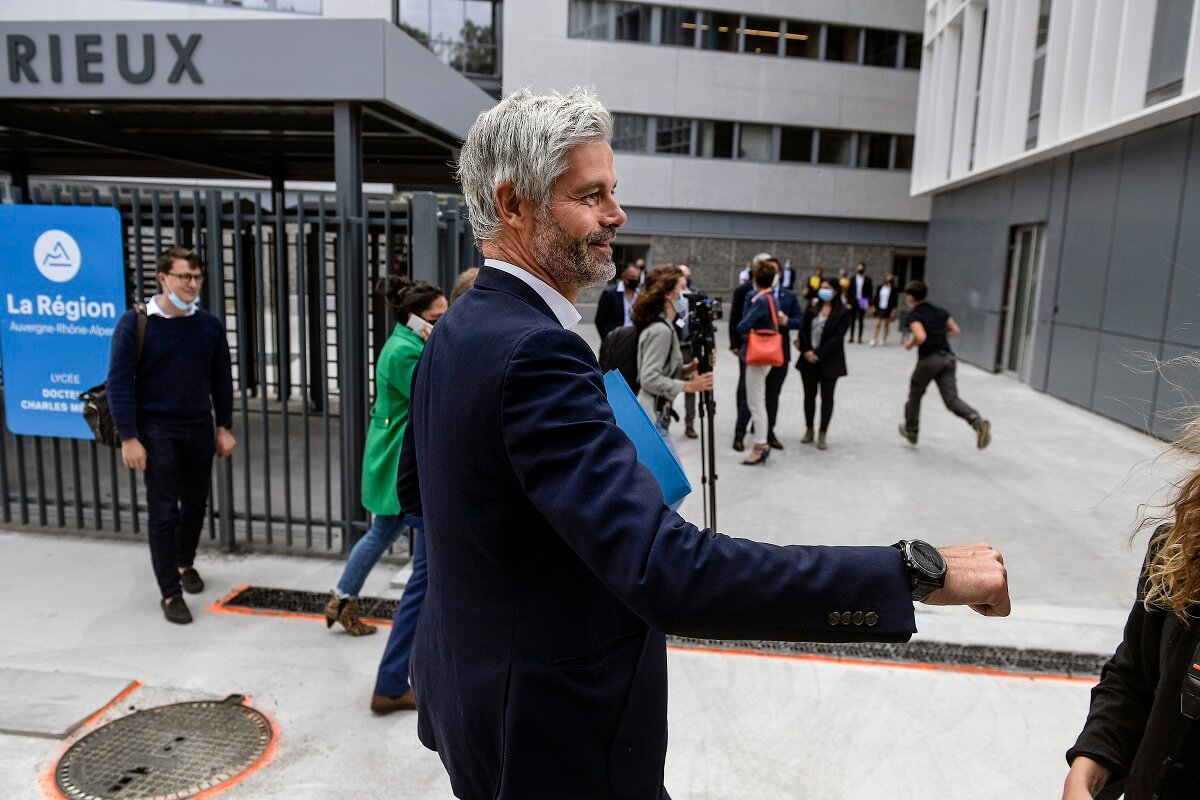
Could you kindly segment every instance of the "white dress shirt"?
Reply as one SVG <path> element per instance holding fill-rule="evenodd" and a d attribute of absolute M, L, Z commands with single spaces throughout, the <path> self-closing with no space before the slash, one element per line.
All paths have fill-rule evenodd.
<path fill-rule="evenodd" d="M 504 272 L 521 280 L 531 287 L 547 304 L 564 329 L 571 329 L 581 320 L 581 316 L 571 302 L 548 284 L 522 267 L 497 259 L 485 259 L 484 265 Z"/>

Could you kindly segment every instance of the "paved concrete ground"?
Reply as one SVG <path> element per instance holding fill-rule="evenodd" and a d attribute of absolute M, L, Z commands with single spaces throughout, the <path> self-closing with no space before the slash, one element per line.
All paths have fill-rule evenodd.
<path fill-rule="evenodd" d="M 717 369 L 717 490 L 721 531 L 781 543 L 886 544 L 908 535 L 943 543 L 987 539 L 1006 552 L 1015 612 L 1006 620 L 983 619 L 957 610 L 919 608 L 920 638 L 1108 653 L 1115 645 L 1130 601 L 1144 538 L 1128 544 L 1140 504 L 1161 493 L 1175 469 L 1156 440 L 1043 395 L 1011 379 L 960 367 L 961 394 L 993 420 L 995 443 L 978 452 L 967 426 L 944 411 L 935 393 L 927 398 L 919 447 L 908 446 L 895 432 L 913 356 L 894 345 L 886 349 L 849 346 L 850 375 L 840 383 L 828 452 L 797 444 L 803 428 L 799 380 L 793 373 L 785 386 L 778 433 L 787 447 L 762 468 L 743 468 L 731 448 L 736 363 L 724 352 Z M 315 559 L 204 554 L 198 563 L 208 583 L 191 627 L 170 626 L 160 618 L 145 545 L 44 534 L 0 533 L 0 668 L 73 673 L 145 682 L 103 719 L 163 703 L 243 693 L 278 722 L 282 744 L 271 764 L 224 794 L 230 798 L 449 798 L 452 794 L 436 756 L 416 743 L 412 714 L 376 719 L 365 709 L 384 636 L 353 639 L 313 621 L 211 613 L 203 608 L 242 583 L 323 591 L 335 583 L 340 563 Z M 675 650 L 669 655 L 671 740 L 666 784 L 675 798 L 996 798 L 1055 797 L 1065 773 L 1062 755 L 1086 714 L 1088 682 Z M 0 798 L 45 797 L 39 783 L 69 742 L 0 734 Z M 683 460 L 698 487 L 699 443 L 678 438 Z M 393 595 L 388 567 L 373 573 L 363 593 Z M 681 510 L 691 520 L 701 519 L 699 492 Z M 910 782 L 916 762 L 928 777 L 920 785 Z"/>

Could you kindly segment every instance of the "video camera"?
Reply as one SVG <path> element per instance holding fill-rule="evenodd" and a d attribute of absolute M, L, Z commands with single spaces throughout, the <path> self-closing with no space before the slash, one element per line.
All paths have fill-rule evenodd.
<path fill-rule="evenodd" d="M 712 370 L 712 355 L 715 348 L 715 336 L 714 321 L 723 318 L 722 300 L 698 293 L 691 293 L 686 295 L 689 307 L 689 320 L 691 331 L 688 342 L 692 356 L 698 359 L 698 372 L 705 373 Z"/>

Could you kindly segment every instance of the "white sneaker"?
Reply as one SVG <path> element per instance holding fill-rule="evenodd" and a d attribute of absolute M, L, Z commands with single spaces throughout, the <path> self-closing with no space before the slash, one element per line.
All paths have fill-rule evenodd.
<path fill-rule="evenodd" d="M 875 339 L 871 339 L 869 343 L 869 347 L 875 347 L 877 343 Z"/>

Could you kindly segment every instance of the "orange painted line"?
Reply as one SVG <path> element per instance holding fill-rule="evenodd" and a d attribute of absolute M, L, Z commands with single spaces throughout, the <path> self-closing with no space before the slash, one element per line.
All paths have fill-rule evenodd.
<path fill-rule="evenodd" d="M 1049 673 L 1032 673 L 964 665 L 946 665 L 921 662 L 896 662 L 877 660 L 842 658 L 805 654 L 770 653 L 741 649 L 731 649 L 669 645 L 671 651 L 756 657 L 769 659 L 798 660 L 847 666 L 879 667 L 925 671 L 947 672 L 984 675 L 992 677 L 1015 678 L 1030 680 L 1078 683 L 1093 685 L 1098 682 L 1098 678 L 1088 678 Z"/>
<path fill-rule="evenodd" d="M 247 587 L 243 586 L 223 598 L 208 606 L 207 610 L 214 613 L 256 615 L 308 621 L 318 620 L 325 621 L 324 614 L 308 613 L 223 605 L 234 598 Z M 388 627 L 392 626 L 392 620 L 372 617 L 361 617 L 379 626 Z"/>
<path fill-rule="evenodd" d="M 193 800 L 202 800 L 213 797 L 241 782 L 252 775 L 260 771 L 270 763 L 278 752 L 280 741 L 280 733 L 278 725 L 274 718 L 259 709 L 255 709 L 266 718 L 271 728 L 272 735 L 271 742 L 265 752 L 249 768 L 218 785 L 194 795 Z M 245 696 L 242 702 L 243 705 L 249 705 L 250 696 Z"/>
<path fill-rule="evenodd" d="M 50 765 L 42 774 L 38 782 L 41 795 L 48 800 L 68 800 L 58 788 L 55 777 L 58 765 L 62 758 L 75 742 L 71 742 L 62 746 Z M 83 721 L 72 733 L 78 732 L 94 724 L 119 703 L 145 684 L 139 680 L 134 680 L 107 704 Z"/>

